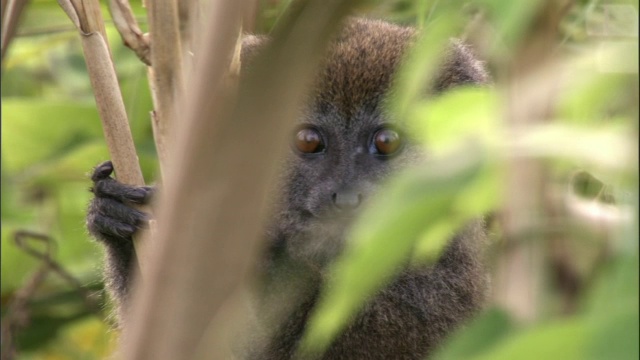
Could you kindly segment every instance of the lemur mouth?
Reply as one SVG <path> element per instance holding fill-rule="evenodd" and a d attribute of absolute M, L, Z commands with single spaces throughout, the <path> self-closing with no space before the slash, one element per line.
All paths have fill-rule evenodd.
<path fill-rule="evenodd" d="M 360 215 L 360 211 L 356 210 L 343 211 L 337 210 L 330 208 L 326 208 L 319 211 L 314 212 L 310 211 L 306 211 L 310 216 L 316 219 L 323 221 L 330 221 L 339 223 L 344 222 L 351 222 Z"/>

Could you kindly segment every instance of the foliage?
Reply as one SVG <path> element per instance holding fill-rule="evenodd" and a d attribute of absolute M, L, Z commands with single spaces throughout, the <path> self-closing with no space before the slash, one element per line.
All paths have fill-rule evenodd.
<path fill-rule="evenodd" d="M 403 23 L 414 24 L 426 30 L 401 72 L 389 110 L 416 130 L 412 131 L 433 156 L 428 168 L 409 171 L 393 179 L 351 233 L 351 246 L 335 264 L 332 278 L 304 341 L 309 350 L 326 346 L 362 303 L 392 277 L 399 263 L 410 257 L 416 263 L 434 261 L 449 236 L 469 218 L 500 209 L 504 201 L 504 175 L 513 156 L 537 159 L 546 167 L 551 188 L 570 189 L 580 198 L 595 203 L 606 196 L 613 212 L 632 214 L 603 234 L 566 217 L 561 224 L 573 244 L 571 256 L 583 283 L 573 312 L 562 313 L 563 289 L 552 281 L 552 270 L 545 274 L 542 298 L 545 309 L 533 323 L 522 323 L 496 304 L 451 338 L 435 359 L 510 359 L 514 358 L 613 359 L 638 359 L 638 189 L 637 158 L 638 74 L 626 71 L 635 59 L 623 62 L 631 47 L 637 56 L 637 38 L 614 42 L 596 31 L 617 20 L 609 18 L 602 1 L 580 0 L 562 20 L 556 45 L 565 71 L 542 74 L 533 94 L 551 90 L 545 86 L 564 74 L 551 118 L 521 134 L 513 134 L 504 118 L 504 105 L 509 103 L 506 75 L 497 76 L 495 85 L 484 89 L 461 89 L 425 101 L 420 95 L 450 37 L 462 34 L 475 8 L 485 9 L 492 33 L 485 55 L 492 69 L 512 60 L 535 21 L 536 6 L 544 2 L 495 0 L 467 1 L 390 0 L 370 2 L 365 11 Z M 19 249 L 13 241 L 14 232 L 22 228 L 47 234 L 58 241 L 56 260 L 77 278 L 98 292 L 101 288 L 99 248 L 88 240 L 84 226 L 85 207 L 89 200 L 87 171 L 108 156 L 77 36 L 68 19 L 54 1 L 31 1 L 2 67 L 2 313 L 5 320 L 8 306 L 41 263 Z M 113 348 L 113 333 L 108 330 L 108 320 L 91 314 L 71 287 L 54 276 L 47 276 L 29 303 L 31 321 L 20 333 L 18 342 L 21 358 L 102 358 Z M 107 27 L 118 75 L 145 178 L 150 182 L 158 171 L 148 111 L 152 108 L 144 67 L 130 50 L 124 48 L 113 26 Z M 291 1 L 261 1 L 256 30 L 267 34 Z M 569 183 L 577 167 L 591 174 L 588 183 Z M 539 233 L 548 234 L 549 214 L 541 213 Z M 637 26 L 637 2 L 618 1 L 634 11 Z M 133 2 L 134 12 L 142 18 L 144 11 L 139 2 Z M 389 234 L 407 241 L 388 246 Z M 551 236 L 541 246 L 551 245 Z"/>
<path fill-rule="evenodd" d="M 84 225 L 85 211 L 90 198 L 87 172 L 108 155 L 77 35 L 65 14 L 54 1 L 33 1 L 27 8 L 18 31 L 18 37 L 11 45 L 7 58 L 3 61 L 2 92 L 2 301 L 3 321 L 7 319 L 7 308 L 42 263 L 16 246 L 14 239 L 15 232 L 24 229 L 50 235 L 57 243 L 55 260 L 94 291 L 103 291 L 100 273 L 101 249 L 89 240 Z M 112 350 L 112 334 L 104 318 L 93 315 L 73 288 L 52 273 L 48 273 L 28 303 L 28 323 L 17 335 L 20 358 L 102 358 Z M 111 27 L 109 31 L 120 82 L 145 176 L 151 180 L 156 170 L 155 153 L 148 115 L 151 104 L 144 66 L 123 46 L 118 43 L 119 35 Z"/>
<path fill-rule="evenodd" d="M 557 176 L 564 179 L 576 165 L 601 174 L 633 196 L 618 199 L 618 206 L 630 208 L 630 214 L 637 214 L 637 204 L 629 201 L 637 196 L 637 156 L 630 153 L 637 143 L 637 90 L 617 101 L 626 105 L 611 106 L 610 95 L 630 86 L 637 86 L 637 74 L 620 75 L 620 68 L 593 66 L 593 57 L 617 58 L 623 54 L 592 40 L 581 44 L 583 54 L 563 59 L 565 71 L 550 71 L 546 78 L 529 84 L 531 97 L 548 90 L 544 84 L 557 82 L 556 76 L 567 76 L 559 96 L 553 105 L 559 109 L 546 124 L 529 126 L 523 134 L 514 133 L 502 112 L 505 104 L 512 107 L 522 106 L 508 97 L 508 83 L 498 83 L 487 89 L 462 89 L 450 92 L 435 99 L 421 100 L 419 95 L 435 64 L 434 54 L 438 54 L 456 26 L 456 13 L 443 4 L 438 17 L 424 24 L 427 31 L 402 71 L 391 107 L 392 113 L 414 126 L 413 133 L 424 142 L 432 158 L 423 174 L 403 174 L 391 181 L 354 228 L 347 249 L 334 265 L 324 295 L 315 311 L 303 345 L 305 351 L 319 351 L 327 346 L 349 318 L 355 314 L 363 303 L 388 281 L 414 249 L 422 259 L 434 260 L 451 235 L 469 218 L 500 209 L 501 171 L 513 156 L 544 159 Z M 629 264 L 638 260 L 637 221 L 629 218 L 612 241 L 619 246 L 627 245 L 627 252 L 618 252 L 606 259 L 606 265 L 618 269 L 616 275 L 627 279 L 626 285 L 609 289 L 604 294 L 598 285 L 585 286 L 582 297 L 578 299 L 579 309 L 567 317 L 548 308 L 532 325 L 521 324 L 498 307 L 478 319 L 444 346 L 436 359 L 591 358 L 638 358 L 638 344 L 630 339 L 637 335 L 638 311 L 638 267 Z M 544 2 L 484 1 L 495 35 L 487 52 L 496 60 L 501 57 L 513 59 L 527 32 L 532 32 L 528 25 L 535 21 L 536 7 Z M 550 278 L 544 278 L 547 293 L 539 295 L 548 301 L 558 298 L 563 290 L 555 288 Z M 595 296 L 608 299 L 613 308 L 599 309 L 586 305 Z M 596 272 L 588 276 L 600 276 L 599 281 L 611 283 L 613 272 Z M 470 182 L 482 172 L 489 174 L 477 186 Z M 542 213 L 538 232 L 545 234 L 546 213 Z M 449 171 L 453 164 L 466 164 L 457 171 Z M 568 232 L 567 237 L 584 236 L 577 232 Z M 478 154 L 485 154 L 481 161 L 472 161 Z M 563 226 L 571 226 L 571 221 L 565 218 Z M 433 180 L 443 175 L 442 184 Z M 605 191 L 601 182 L 597 193 Z M 550 236 L 548 242 L 561 241 Z M 479 149 L 465 144 L 476 143 Z M 584 12 L 594 10 L 584 6 Z M 418 236 L 425 232 L 431 236 Z"/>

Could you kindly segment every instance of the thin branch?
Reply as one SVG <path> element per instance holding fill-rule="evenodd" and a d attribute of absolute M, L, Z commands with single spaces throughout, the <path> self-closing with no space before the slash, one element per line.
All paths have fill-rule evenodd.
<path fill-rule="evenodd" d="M 87 290 L 79 280 L 70 273 L 59 263 L 55 261 L 53 255 L 55 248 L 55 241 L 51 237 L 47 235 L 24 230 L 19 230 L 14 235 L 14 240 L 17 246 L 26 253 L 42 262 L 47 271 L 52 271 L 69 284 L 82 298 L 88 310 L 97 315 L 102 316 L 102 311 L 96 301 L 94 294 Z M 45 250 L 41 251 L 31 246 L 27 240 L 31 239 L 45 243 Z"/>
<path fill-rule="evenodd" d="M 3 16 L 4 16 L 8 3 L 8 0 L 2 0 L 1 2 L 1 6 L 0 11 L 1 11 L 0 15 Z"/>
<path fill-rule="evenodd" d="M 128 0 L 109 0 L 109 9 L 115 26 L 120 34 L 125 45 L 134 51 L 140 60 L 147 65 L 151 66 L 150 53 L 150 49 L 149 38 L 147 34 L 143 34 L 139 27 Z"/>
<path fill-rule="evenodd" d="M 27 3 L 27 0 L 2 0 L 2 18 L 1 41 L 1 60 L 4 60 L 5 55 L 8 47 L 15 35 L 19 19 Z"/>
<path fill-rule="evenodd" d="M 535 320 L 539 314 L 540 308 L 539 292 L 541 284 L 544 254 L 541 241 L 518 241 L 524 230 L 532 227 L 542 214 L 546 214 L 544 199 L 546 174 L 541 162 L 535 159 L 512 158 L 508 163 L 509 169 L 506 180 L 506 202 L 503 216 L 505 235 L 504 253 L 499 259 L 494 290 L 495 302 L 510 312 L 514 318 L 523 322 L 530 322 Z M 528 101 L 525 83 L 538 71 L 548 66 L 552 57 L 554 44 L 559 22 L 568 10 L 571 0 L 566 1 L 547 0 L 533 18 L 533 25 L 528 29 L 529 33 L 521 42 L 522 46 L 518 51 L 510 67 L 511 71 L 506 115 L 510 130 L 514 132 L 521 128 L 532 125 L 550 118 L 553 112 L 554 96 L 558 89 L 551 84 L 548 92 L 538 95 L 537 107 L 532 106 L 534 102 Z"/>
<path fill-rule="evenodd" d="M 178 11 L 180 28 L 181 42 L 184 50 L 190 51 L 192 47 L 193 33 L 196 28 L 196 24 L 192 21 L 199 18 L 199 13 L 197 10 L 198 1 L 194 0 L 182 0 L 178 2 Z"/>
<path fill-rule="evenodd" d="M 23 37 L 33 37 L 50 35 L 58 33 L 72 32 L 76 32 L 77 28 L 73 25 L 63 24 L 65 25 L 54 25 L 42 27 L 26 28 L 22 28 L 18 30 L 15 36 L 16 38 Z M 146 18 L 136 18 L 137 23 L 146 23 Z M 105 19 L 105 25 L 114 25 L 114 21 Z"/>
<path fill-rule="evenodd" d="M 215 275 L 223 273 L 219 268 L 233 258 L 244 264 L 241 257 L 236 257 L 221 241 L 227 237 L 221 232 L 219 239 L 211 239 L 206 228 L 220 216 L 219 195 L 216 184 L 219 180 L 212 168 L 220 161 L 213 151 L 221 140 L 214 130 L 224 112 L 229 110 L 225 104 L 231 90 L 223 86 L 236 45 L 236 39 L 240 25 L 239 16 L 241 6 L 239 2 L 217 2 L 213 6 L 211 20 L 203 36 L 207 38 L 202 49 L 199 69 L 200 79 L 195 79 L 189 95 L 190 104 L 183 108 L 190 110 L 181 126 L 175 129 L 180 134 L 173 159 L 186 159 L 182 161 L 174 160 L 164 178 L 164 193 L 160 200 L 159 223 L 161 227 L 152 241 L 159 246 L 154 248 L 151 277 L 133 290 L 132 321 L 125 324 L 121 347 L 125 359 L 160 359 L 192 358 L 196 346 L 213 313 L 219 305 L 221 299 L 216 299 L 229 284 L 215 281 Z M 172 241 L 167 237 L 186 230 L 181 237 L 179 249 L 172 249 Z M 168 267 L 161 265 L 167 260 L 175 266 Z M 152 52 L 156 51 L 157 42 L 152 42 Z M 206 255 L 209 260 L 202 264 L 202 255 Z M 203 185 L 203 176 L 212 180 Z M 166 305 L 173 310 L 169 312 L 162 310 Z M 179 141 L 185 137 L 196 137 L 187 141 Z M 207 214 L 208 220 L 202 221 L 202 214 Z M 156 95 L 162 94 L 157 88 L 153 90 Z M 154 60 L 154 72 L 159 71 L 155 67 L 158 63 Z M 227 252 L 222 261 L 218 257 Z M 173 72 L 182 70 L 173 68 Z"/>
<path fill-rule="evenodd" d="M 55 241 L 48 235 L 24 230 L 19 230 L 14 235 L 15 245 L 29 255 L 40 261 L 41 265 L 25 283 L 14 294 L 7 307 L 7 312 L 3 317 L 1 323 L 2 346 L 0 352 L 0 359 L 5 360 L 15 359 L 17 355 L 15 339 L 20 330 L 27 326 L 30 318 L 30 302 L 50 272 L 54 272 L 69 284 L 80 296 L 83 300 L 87 309 L 102 318 L 102 311 L 93 293 L 85 288 L 80 281 L 64 269 L 53 257 Z M 44 250 L 31 246 L 29 239 L 44 243 Z"/>
<path fill-rule="evenodd" d="M 149 279 L 134 290 L 131 322 L 126 325 L 122 347 L 124 359 L 189 359 L 208 344 L 222 344 L 219 339 L 202 338 L 207 329 L 223 329 L 229 334 L 227 317 L 220 313 L 234 296 L 244 289 L 246 277 L 262 231 L 267 195 L 277 175 L 277 161 L 286 147 L 287 129 L 292 126 L 321 58 L 322 51 L 334 29 L 354 2 L 338 0 L 303 1 L 289 23 L 280 29 L 270 47 L 264 50 L 252 65 L 252 70 L 242 82 L 236 102 L 232 96 L 234 90 L 225 85 L 238 33 L 243 2 L 219 1 L 212 3 L 210 17 L 206 18 L 207 28 L 201 30 L 204 39 L 198 43 L 196 67 L 186 100 L 184 122 L 178 127 L 158 214 L 160 230 L 156 234 Z M 224 358 L 225 346 L 215 346 L 209 351 L 202 351 L 210 358 Z"/>
<path fill-rule="evenodd" d="M 245 32 L 249 33 L 253 33 L 255 30 L 259 6 L 258 0 L 248 0 L 247 5 L 243 11 L 242 25 Z"/>
<path fill-rule="evenodd" d="M 154 66 L 148 71 L 155 109 L 152 118 L 152 122 L 161 171 L 164 175 L 167 162 L 169 141 L 172 137 L 172 128 L 176 118 L 177 112 L 175 107 L 179 98 L 184 90 L 182 63 L 182 50 L 178 7 L 175 0 L 154 0 L 147 4 L 149 23 L 149 29 L 151 36 L 151 62 Z"/>

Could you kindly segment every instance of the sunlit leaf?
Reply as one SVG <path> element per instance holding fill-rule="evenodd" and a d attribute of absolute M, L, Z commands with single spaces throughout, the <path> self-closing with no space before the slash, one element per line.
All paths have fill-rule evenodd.
<path fill-rule="evenodd" d="M 463 87 L 451 91 L 436 98 L 416 103 L 412 109 L 409 124 L 411 134 L 423 142 L 430 152 L 438 154 L 446 153 L 457 147 L 470 141 L 476 141 L 495 144 L 500 140 L 503 134 L 499 109 L 499 102 L 497 94 L 491 88 Z"/>
<path fill-rule="evenodd" d="M 448 242 L 466 223 L 475 218 L 481 217 L 496 209 L 502 201 L 502 181 L 503 175 L 496 164 L 485 164 L 479 171 L 475 178 L 466 186 L 460 189 L 451 206 L 451 210 L 446 217 L 440 218 L 428 226 L 416 241 L 413 253 L 413 261 L 417 263 L 432 263 L 436 261 L 444 247 Z"/>
<path fill-rule="evenodd" d="M 509 155 L 546 158 L 569 159 L 579 164 L 585 164 L 609 170 L 622 170 L 633 171 L 637 169 L 638 153 L 632 151 L 635 147 L 633 138 L 629 136 L 631 130 L 625 126 L 610 126 L 606 128 L 595 128 L 591 129 L 578 126 L 565 125 L 561 123 L 539 125 L 513 134 L 502 143 L 499 153 Z"/>
<path fill-rule="evenodd" d="M 400 119 L 405 119 L 411 115 L 408 111 L 413 103 L 421 98 L 428 89 L 431 81 L 436 70 L 443 60 L 443 55 L 446 51 L 446 47 L 450 45 L 450 39 L 461 26 L 461 19 L 454 12 L 445 12 L 439 18 L 431 21 L 421 34 L 416 45 L 412 48 L 403 65 L 398 72 L 389 105 L 392 113 Z"/>

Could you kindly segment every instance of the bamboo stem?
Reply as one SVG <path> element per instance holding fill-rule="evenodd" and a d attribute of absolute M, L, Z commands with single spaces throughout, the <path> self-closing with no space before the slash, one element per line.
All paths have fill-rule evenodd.
<path fill-rule="evenodd" d="M 507 165 L 509 170 L 506 179 L 506 202 L 503 216 L 505 236 L 505 246 L 498 264 L 494 290 L 495 302 L 508 310 L 515 319 L 525 323 L 531 323 L 539 317 L 541 306 L 540 291 L 542 283 L 545 256 L 544 245 L 539 237 L 526 242 L 523 235 L 540 225 L 542 216 L 550 213 L 543 202 L 544 194 L 548 191 L 546 179 L 548 175 L 540 160 L 532 159 L 512 158 Z M 560 21 L 568 9 L 568 4 L 572 0 L 548 0 L 540 7 L 540 11 L 533 17 L 534 22 L 510 66 L 511 75 L 508 87 L 508 107 L 506 111 L 506 118 L 510 130 L 515 133 L 552 118 L 555 91 L 549 91 L 538 96 L 541 100 L 533 103 L 529 98 L 536 95 L 531 93 L 525 84 L 542 69 L 549 67 L 553 58 L 553 46 Z"/>
<path fill-rule="evenodd" d="M 134 51 L 135 54 L 147 65 L 151 65 L 150 54 L 150 47 L 148 34 L 143 34 L 139 27 L 129 3 L 127 0 L 109 0 L 109 6 L 110 12 L 115 25 L 121 36 L 125 45 Z"/>
<path fill-rule="evenodd" d="M 178 127 L 159 208 L 158 219 L 159 230 L 153 240 L 154 244 L 149 281 L 134 289 L 131 319 L 122 337 L 121 349 L 125 359 L 192 359 L 200 351 L 215 359 L 225 358 L 225 346 L 216 346 L 208 351 L 202 350 L 209 344 L 225 344 L 217 339 L 204 338 L 206 333 L 219 334 L 218 328 L 229 334 L 228 319 L 220 312 L 235 306 L 227 307 L 234 295 L 241 293 L 261 236 L 267 197 L 278 174 L 276 165 L 280 155 L 286 149 L 288 130 L 294 123 L 321 59 L 322 51 L 334 29 L 355 1 L 330 0 L 303 1 L 291 21 L 278 32 L 270 46 L 261 53 L 239 88 L 238 97 L 228 85 L 230 65 L 235 54 L 243 2 L 213 1 L 206 29 L 201 29 L 203 41 L 198 42 L 194 74 L 190 79 L 188 96 L 184 97 L 185 121 Z"/>
<path fill-rule="evenodd" d="M 84 55 L 99 114 L 101 119 L 105 137 L 118 180 L 123 183 L 130 185 L 142 186 L 144 182 L 128 121 L 125 107 L 107 41 L 106 34 L 98 0 L 57 0 L 80 32 Z M 144 270 L 146 261 L 140 255 L 145 253 L 141 248 L 141 243 L 135 239 L 134 243 L 139 267 Z M 143 237 L 138 235 L 137 239 Z"/>
<path fill-rule="evenodd" d="M 8 47 L 15 34 L 19 19 L 28 0 L 2 0 L 2 14 L 1 49 L 1 58 L 3 61 Z"/>
<path fill-rule="evenodd" d="M 150 83 L 154 101 L 154 112 L 152 116 L 152 121 L 157 150 L 162 175 L 166 172 L 166 168 L 172 130 L 177 117 L 176 105 L 181 95 L 184 91 L 182 50 L 180 28 L 180 19 L 178 11 L 178 6 L 175 0 L 154 0 L 147 4 L 149 23 L 149 29 L 151 36 L 151 60 L 152 68 L 149 72 Z"/>

